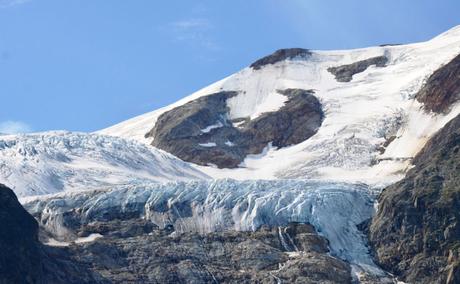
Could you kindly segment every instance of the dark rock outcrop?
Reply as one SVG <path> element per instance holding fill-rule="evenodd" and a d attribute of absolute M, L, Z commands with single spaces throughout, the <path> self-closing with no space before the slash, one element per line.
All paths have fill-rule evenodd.
<path fill-rule="evenodd" d="M 262 58 L 256 61 L 250 65 L 250 67 L 256 70 L 258 70 L 265 66 L 270 64 L 274 64 L 285 60 L 299 58 L 309 58 L 312 54 L 312 52 L 307 49 L 297 48 L 292 48 L 288 49 L 281 49 L 276 51 L 272 54 Z"/>
<path fill-rule="evenodd" d="M 12 190 L 0 184 L 0 284 L 23 283 L 37 284 L 70 283 L 110 283 L 96 273 L 90 271 L 86 265 L 75 266 L 68 250 L 64 248 L 53 248 L 42 245 L 39 241 L 39 226 L 36 220 L 21 206 Z"/>
<path fill-rule="evenodd" d="M 448 112 L 452 104 L 460 100 L 460 54 L 451 61 L 433 73 L 428 79 L 425 84 L 417 94 L 416 98 L 419 102 L 423 103 L 426 110 L 438 113 Z"/>
<path fill-rule="evenodd" d="M 387 43 L 383 44 L 380 44 L 379 47 L 383 47 L 394 46 L 399 46 L 403 44 L 400 43 Z"/>
<path fill-rule="evenodd" d="M 371 58 L 355 62 L 351 64 L 328 68 L 327 70 L 334 75 L 337 81 L 342 82 L 349 82 L 353 79 L 353 75 L 363 72 L 372 65 L 374 65 L 377 67 L 385 67 L 389 59 L 385 56 L 379 56 Z"/>
<path fill-rule="evenodd" d="M 1 184 L 0 185 L 0 279 L 0 283 L 40 283 L 42 280 L 42 262 L 40 256 L 40 249 L 38 239 L 38 225 L 34 218 L 21 206 L 12 190 Z"/>
<path fill-rule="evenodd" d="M 228 121 L 228 112 L 226 100 L 238 94 L 234 92 L 222 92 L 202 97 L 166 112 L 159 117 L 155 126 L 145 137 L 154 137 L 153 146 L 164 150 L 186 161 L 202 165 L 214 164 L 221 168 L 236 168 L 248 154 L 260 154 L 270 141 L 274 147 L 285 147 L 302 142 L 314 135 L 321 124 L 324 117 L 319 100 L 313 95 L 313 91 L 296 89 L 288 89 L 279 92 L 288 97 L 287 103 L 277 111 L 265 113 L 253 120 L 243 119 L 236 128 L 232 121 Z M 202 131 L 213 124 L 218 126 L 207 131 Z"/>
<path fill-rule="evenodd" d="M 413 162 L 415 167 L 409 171 L 403 180 L 385 189 L 379 198 L 379 209 L 371 224 L 369 230 L 370 242 L 374 249 L 376 259 L 383 268 L 399 276 L 405 281 L 411 283 L 460 283 L 459 273 L 460 269 L 460 125 L 460 115 L 451 121 L 431 139 L 415 158 Z"/>

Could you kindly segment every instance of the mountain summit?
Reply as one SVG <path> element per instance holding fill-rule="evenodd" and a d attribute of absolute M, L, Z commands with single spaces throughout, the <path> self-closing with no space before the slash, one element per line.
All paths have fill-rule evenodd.
<path fill-rule="evenodd" d="M 135 139 L 167 151 L 183 160 L 196 164 L 196 168 L 215 178 L 228 177 L 238 179 L 309 178 L 358 182 L 380 185 L 391 183 L 401 178 L 410 165 L 412 159 L 430 137 L 460 111 L 458 103 L 460 90 L 458 64 L 460 56 L 460 25 L 426 42 L 404 45 L 387 45 L 353 50 L 321 51 L 295 48 L 280 50 L 255 62 L 248 67 L 171 105 L 129 120 L 103 130 L 99 133 Z"/>

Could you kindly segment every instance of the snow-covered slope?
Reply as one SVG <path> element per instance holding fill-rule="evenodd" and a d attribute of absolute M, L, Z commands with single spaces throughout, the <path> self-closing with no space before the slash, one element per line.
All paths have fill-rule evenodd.
<path fill-rule="evenodd" d="M 14 189 L 15 193 L 20 196 L 39 195 L 71 190 L 92 190 L 122 184 L 135 184 L 141 182 L 163 182 L 173 180 L 205 179 L 207 176 L 171 155 L 162 151 L 135 141 L 130 141 L 120 138 L 91 134 L 64 132 L 48 132 L 43 133 L 24 135 L 10 135 L 0 136 L 0 182 Z"/>
<path fill-rule="evenodd" d="M 105 129 L 101 133 L 135 139 L 145 143 L 151 143 L 143 136 L 154 126 L 157 119 L 162 113 L 202 96 L 222 91 L 238 91 L 239 95 L 228 100 L 229 118 L 249 117 L 253 119 L 264 112 L 278 110 L 286 100 L 276 91 L 290 88 L 313 89 L 323 105 L 325 119 L 317 134 L 303 143 L 281 149 L 268 148 L 260 155 L 248 156 L 242 169 L 218 169 L 210 167 L 196 167 L 215 178 L 231 177 L 236 179 L 309 178 L 357 182 L 379 185 L 390 183 L 400 178 L 410 165 L 410 160 L 424 144 L 429 137 L 460 111 L 460 105 L 455 105 L 449 114 L 436 115 L 425 113 L 414 97 L 425 81 L 432 73 L 460 53 L 460 25 L 427 42 L 406 45 L 374 47 L 340 51 L 312 51 L 311 57 L 295 58 L 264 66 L 258 70 L 249 67 L 191 95 L 174 104 Z M 328 69 L 384 55 L 388 60 L 385 67 L 370 66 L 363 72 L 354 75 L 350 82 L 338 82 Z M 378 150 L 391 135 L 396 137 L 382 155 Z"/>

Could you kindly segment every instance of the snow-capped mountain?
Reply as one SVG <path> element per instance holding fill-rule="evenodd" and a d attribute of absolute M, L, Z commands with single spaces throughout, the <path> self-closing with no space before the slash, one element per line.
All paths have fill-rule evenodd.
<path fill-rule="evenodd" d="M 447 64 L 460 54 L 460 25 L 426 42 L 406 45 L 389 45 L 352 50 L 332 51 L 313 51 L 301 49 L 281 50 L 256 62 L 252 65 L 173 104 L 100 131 L 104 134 L 130 138 L 162 148 L 183 159 L 199 165 L 194 166 L 214 178 L 254 179 L 301 178 L 357 182 L 379 185 L 388 184 L 401 178 L 410 166 L 410 160 L 421 148 L 429 137 L 460 112 L 460 104 L 452 102 L 447 110 L 432 112 L 417 95 L 433 73 Z M 265 143 L 271 139 L 278 139 L 279 129 L 266 128 L 267 123 L 261 125 L 265 132 L 274 132 L 258 142 L 265 144 L 264 150 L 247 143 L 262 135 L 244 136 L 249 132 L 254 133 L 254 125 L 259 126 L 266 116 L 289 113 L 282 110 L 289 104 L 290 98 L 285 90 L 308 90 L 320 103 L 325 118 L 317 123 L 313 133 L 294 143 Z M 172 125 L 164 124 L 166 120 L 188 111 L 190 115 Z M 177 134 L 179 127 L 186 126 L 192 133 L 186 142 Z M 228 154 L 217 168 L 212 158 Z M 228 169 L 225 165 L 233 165 L 239 162 L 234 156 L 243 156 L 242 162 Z M 219 113 L 212 113 L 209 109 L 225 109 Z M 224 104 L 220 103 L 217 95 L 221 96 Z M 198 152 L 202 160 L 195 159 Z M 171 147 L 176 142 L 177 148 Z"/>
<path fill-rule="evenodd" d="M 20 135 L 6 135 L 0 137 L 0 181 L 14 189 L 16 194 L 20 196 L 26 196 L 47 194 L 71 190 L 91 190 L 123 184 L 133 184 L 141 182 L 162 182 L 173 180 L 205 179 L 207 176 L 171 155 L 165 152 L 137 142 L 114 137 L 92 134 L 65 132 L 47 132 L 43 133 Z"/>
<path fill-rule="evenodd" d="M 280 50 L 255 62 L 248 67 L 173 104 L 92 134 L 60 132 L 0 136 L 0 182 L 12 187 L 30 213 L 36 217 L 45 231 L 48 244 L 71 246 L 71 241 L 96 241 L 115 250 L 132 249 L 166 238 L 175 252 L 182 253 L 170 240 L 179 234 L 197 240 L 196 233 L 209 237 L 212 233 L 225 231 L 241 236 L 242 232 L 263 230 L 265 234 L 278 233 L 270 243 L 244 242 L 243 250 L 268 251 L 275 246 L 279 261 L 271 264 L 269 274 L 280 284 L 278 275 L 294 260 L 318 259 L 307 251 L 299 251 L 287 230 L 296 222 L 315 227 L 316 233 L 290 232 L 307 234 L 302 241 L 317 246 L 318 235 L 330 241 L 321 256 L 343 261 L 348 275 L 375 283 L 387 277 L 371 256 L 364 233 L 375 210 L 376 197 L 382 188 L 403 178 L 413 166 L 424 175 L 422 166 L 412 160 L 436 133 L 448 133 L 449 140 L 435 146 L 450 147 L 452 157 L 458 154 L 455 123 L 447 124 L 460 113 L 460 26 L 426 42 L 406 45 L 389 45 L 344 51 L 319 51 L 296 48 Z M 412 169 L 402 183 L 409 188 L 413 185 L 443 189 L 443 181 L 455 176 L 454 161 L 446 177 L 437 175 L 411 181 Z M 413 240 L 409 221 L 414 218 L 402 208 L 398 212 L 406 239 Z M 396 234 L 389 211 L 391 204 L 379 211 L 380 217 Z M 146 255 L 136 251 L 135 269 L 145 270 Z M 408 203 L 423 214 L 425 206 L 404 195 L 403 201 Z M 452 235 L 455 242 L 459 237 L 452 232 L 434 228 L 438 236 Z M 440 159 L 445 158 L 447 151 L 436 149 Z M 388 226 L 383 226 L 376 232 L 386 235 Z M 151 275 L 164 279 L 160 269 Z M 131 259 L 129 253 L 115 253 L 116 257 L 126 256 Z M 418 237 L 431 246 L 431 238 Z M 105 258 L 96 260 L 103 265 L 99 269 L 106 267 Z M 149 263 L 148 267 L 157 269 L 159 263 Z M 210 258 L 207 251 L 199 251 L 200 255 Z M 436 267 L 445 268 L 447 264 L 440 262 Z M 119 266 L 124 270 L 132 261 Z M 446 124 L 454 126 L 440 132 Z M 108 275 L 119 280 L 120 274 Z M 76 250 L 77 260 L 83 251 Z M 395 271 L 395 267 L 387 267 L 387 271 Z M 386 255 L 385 246 L 379 253 Z M 382 244 L 378 238 L 373 243 Z"/>

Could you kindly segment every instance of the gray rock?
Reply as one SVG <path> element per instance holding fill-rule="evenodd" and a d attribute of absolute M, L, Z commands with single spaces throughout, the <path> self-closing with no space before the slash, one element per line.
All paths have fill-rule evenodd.
<path fill-rule="evenodd" d="M 424 104 L 424 108 L 428 111 L 431 111 L 437 113 L 444 113 L 449 111 L 452 104 L 460 100 L 460 54 L 453 59 L 453 60 L 436 71 L 430 76 L 422 88 L 416 95 L 416 99 L 420 102 Z"/>
<path fill-rule="evenodd" d="M 405 281 L 411 283 L 460 283 L 459 273 L 460 265 L 460 198 L 460 114 L 449 123 L 432 138 L 415 158 L 414 163 L 415 167 L 409 171 L 404 179 L 397 183 L 384 189 L 379 199 L 379 209 L 371 224 L 369 231 L 370 242 L 375 252 L 375 257 L 383 268 L 399 276 Z"/>
<path fill-rule="evenodd" d="M 387 56 L 379 56 L 375 57 L 356 62 L 351 64 L 328 68 L 327 70 L 334 75 L 337 81 L 342 82 L 350 82 L 353 78 L 354 75 L 365 71 L 369 66 L 374 65 L 377 67 L 385 67 L 388 61 Z"/>
<path fill-rule="evenodd" d="M 191 232 L 179 234 L 157 229 L 148 234 L 144 234 L 131 237 L 106 236 L 88 244 L 73 244 L 68 248 L 72 263 L 77 268 L 90 266 L 91 270 L 112 283 L 279 283 L 278 281 L 285 283 L 351 283 L 351 270 L 347 263 L 328 255 L 327 240 L 317 234 L 312 226 L 308 224 L 291 223 L 286 227 L 264 227 L 254 232 L 241 232 L 231 231 L 201 234 Z M 284 244 L 292 240 L 292 250 L 299 249 L 295 254 L 290 256 Z M 284 236 L 278 232 L 285 232 Z M 108 226 L 117 227 L 113 224 Z"/>

